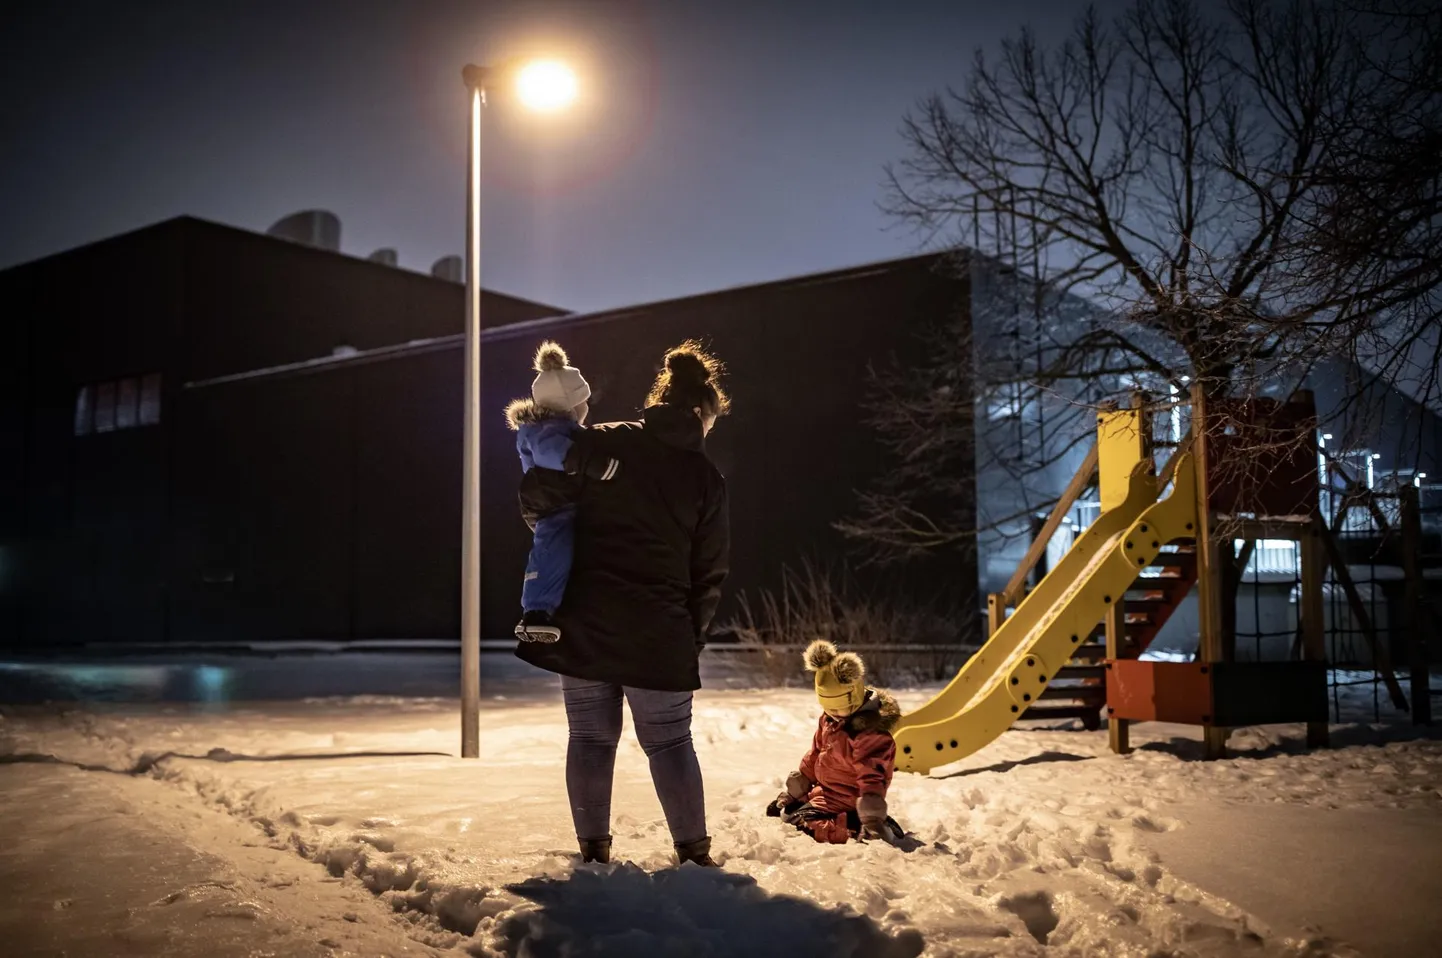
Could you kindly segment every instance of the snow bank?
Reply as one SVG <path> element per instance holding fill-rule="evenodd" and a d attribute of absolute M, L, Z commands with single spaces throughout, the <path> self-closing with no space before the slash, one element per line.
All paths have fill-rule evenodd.
<path fill-rule="evenodd" d="M 1233 759 L 1204 764 L 1195 730 L 1159 725 L 1133 728 L 1133 755 L 1109 755 L 1104 734 L 1055 729 L 1013 731 L 968 760 L 925 777 L 899 776 L 890 795 L 894 815 L 924 844 L 909 854 L 882 844 L 819 846 L 761 812 L 808 743 L 815 719 L 813 696 L 805 690 L 701 692 L 694 731 L 706 779 L 710 824 L 724 872 L 672 867 L 670 844 L 642 753 L 628 731 L 618 756 L 613 821 L 617 865 L 579 866 L 564 791 L 565 720 L 559 704 L 488 701 L 482 713 L 482 760 L 467 762 L 452 757 L 458 739 L 454 701 L 376 698 L 206 710 L 14 711 L 0 726 L 0 749 L 152 775 L 259 825 L 277 846 L 286 846 L 387 899 L 427 944 L 498 956 L 599 955 L 931 955 L 1347 955 L 1343 946 L 1282 939 L 1247 913 L 1245 903 L 1218 900 L 1178 879 L 1146 844 L 1148 835 L 1181 827 L 1172 810 L 1183 805 L 1226 805 L 1242 816 L 1250 805 L 1442 809 L 1442 744 L 1405 728 L 1351 724 L 1334 727 L 1335 749 L 1306 753 L 1297 727 L 1244 730 L 1232 737 Z M 919 705 L 923 691 L 903 693 L 903 707 Z"/>

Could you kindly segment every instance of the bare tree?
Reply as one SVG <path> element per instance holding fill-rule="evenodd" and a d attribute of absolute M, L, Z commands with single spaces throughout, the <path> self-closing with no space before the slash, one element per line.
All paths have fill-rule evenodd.
<path fill-rule="evenodd" d="M 1426 232 L 1437 224 L 1421 203 L 1411 230 L 1391 215 L 1351 216 L 1367 199 L 1355 157 L 1370 149 L 1371 162 L 1399 171 L 1405 155 L 1419 149 L 1415 130 L 1381 112 L 1378 72 L 1399 67 L 1397 57 L 1375 56 L 1396 20 L 1387 11 L 1305 0 L 1233 0 L 1224 8 L 1191 0 L 1140 0 L 1113 20 L 1089 9 L 1060 44 L 1046 48 L 1025 28 L 992 58 L 978 51 L 966 86 L 927 97 L 904 119 L 905 158 L 889 169 L 888 211 L 941 245 L 978 251 L 964 260 L 974 289 L 990 292 L 975 297 L 967 349 L 936 350 L 936 368 L 877 377 L 876 425 L 885 428 L 902 464 L 883 486 L 864 495 L 860 515 L 841 528 L 893 557 L 960 543 L 977 530 L 949 489 L 958 479 L 914 459 L 926 440 L 934 463 L 973 451 L 958 438 L 972 421 L 977 444 L 989 442 L 988 408 L 1042 420 L 1043 409 L 1074 414 L 1127 385 L 1149 386 L 1161 396 L 1190 380 L 1214 398 L 1255 395 L 1274 387 L 1282 369 L 1293 383 L 1326 357 L 1353 354 L 1357 340 L 1428 298 Z M 1054 427 L 1051 436 L 1014 456 L 1018 474 L 1065 460 L 1080 432 Z M 1425 69 L 1410 60 L 1385 96 L 1402 103 Z M 1393 266 L 1379 269 L 1364 253 L 1378 235 L 1400 251 Z M 1437 202 L 1434 179 L 1405 195 Z M 955 348 L 968 332 L 946 331 Z M 967 371 L 946 373 L 959 360 Z"/>
<path fill-rule="evenodd" d="M 1422 403 L 1437 408 L 1442 399 L 1437 370 L 1442 363 L 1442 175 L 1442 7 L 1428 0 L 1361 0 L 1351 8 L 1359 28 L 1364 108 L 1351 114 L 1327 118 L 1332 148 L 1321 164 L 1316 215 L 1302 236 L 1308 281 L 1316 283 L 1328 276 L 1339 276 L 1356 291 L 1349 353 L 1359 365 L 1374 370 Z"/>

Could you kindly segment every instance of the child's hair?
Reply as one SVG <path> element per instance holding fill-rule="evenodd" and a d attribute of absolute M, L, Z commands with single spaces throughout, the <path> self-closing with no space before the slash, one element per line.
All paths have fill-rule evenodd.
<path fill-rule="evenodd" d="M 700 408 L 703 414 L 718 417 L 730 412 L 730 400 L 719 383 L 725 368 L 720 361 L 706 352 L 698 342 L 689 340 L 667 351 L 663 369 L 658 375 L 647 399 L 648 407 L 664 403 L 690 409 Z"/>

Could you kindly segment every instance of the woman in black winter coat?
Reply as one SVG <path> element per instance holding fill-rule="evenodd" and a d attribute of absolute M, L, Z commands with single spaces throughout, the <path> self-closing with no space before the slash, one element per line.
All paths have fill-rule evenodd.
<path fill-rule="evenodd" d="M 702 779 L 691 736 L 692 694 L 700 686 L 698 660 L 728 569 L 729 535 L 725 481 L 704 450 L 705 437 L 730 404 L 719 383 L 721 364 L 692 342 L 668 351 L 640 422 L 602 424 L 589 428 L 590 453 L 618 460 L 621 468 L 610 482 L 533 469 L 522 482 L 521 505 L 528 523 L 570 502 L 577 505 L 572 570 L 556 620 L 563 638 L 554 644 L 522 643 L 516 653 L 530 664 L 560 674 L 569 727 L 566 779 L 582 860 L 606 862 L 610 854 L 609 820 L 614 762 L 622 726 L 622 699 L 627 700 L 680 861 L 714 866 L 706 831 Z"/>

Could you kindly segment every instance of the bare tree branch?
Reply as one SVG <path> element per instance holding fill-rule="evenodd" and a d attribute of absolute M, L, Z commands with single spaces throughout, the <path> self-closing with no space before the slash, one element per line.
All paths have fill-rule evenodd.
<path fill-rule="evenodd" d="M 1046 482 L 1027 479 L 1074 459 L 1075 427 L 1088 434 L 1085 411 L 1131 387 L 1147 387 L 1162 404 L 1189 380 L 1217 398 L 1265 395 L 1340 357 L 1393 381 L 1412 377 L 1411 395 L 1435 398 L 1442 335 L 1442 8 L 1417 0 L 1140 0 L 1111 20 L 1089 9 L 1060 44 L 1045 46 L 1023 28 L 992 57 L 977 52 L 965 85 L 923 98 L 903 121 L 904 156 L 888 168 L 886 210 L 933 242 L 974 251 L 957 262 L 973 286 L 972 316 L 927 333 L 926 361 L 875 375 L 872 421 L 896 463 L 884 483 L 862 496 L 860 515 L 840 528 L 890 557 L 964 545 L 989 528 L 1012 534 L 1031 511 L 1044 505 Z M 987 468 L 1015 487 L 1016 514 L 977 517 L 975 472 Z"/>

